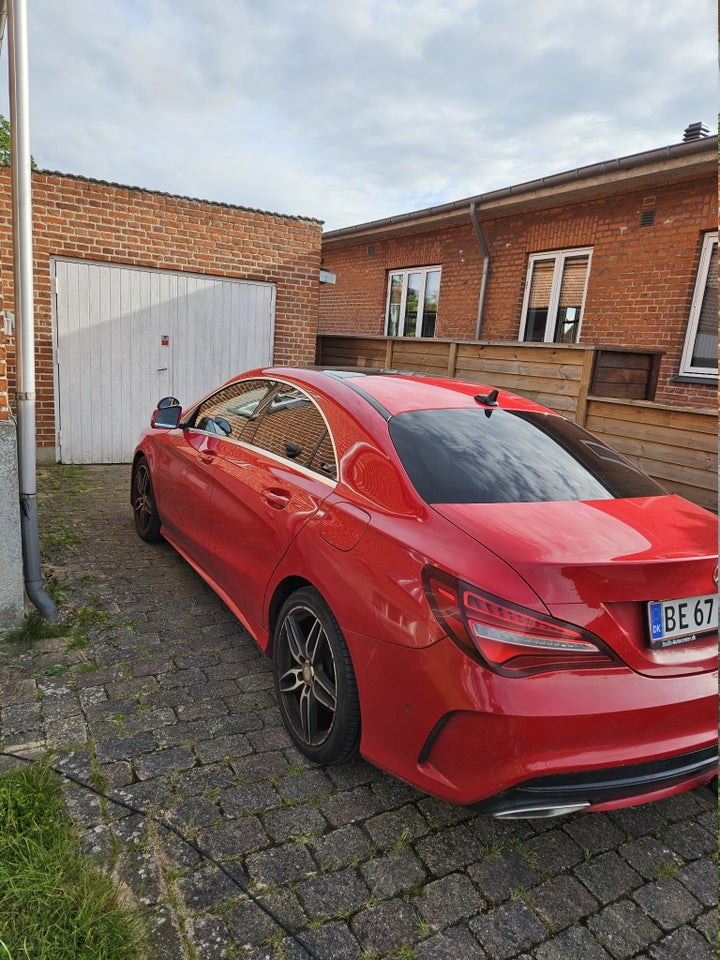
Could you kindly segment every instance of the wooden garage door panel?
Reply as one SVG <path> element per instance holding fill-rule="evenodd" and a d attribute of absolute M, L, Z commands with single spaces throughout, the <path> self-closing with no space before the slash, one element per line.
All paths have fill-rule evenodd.
<path fill-rule="evenodd" d="M 54 298 L 57 354 L 56 403 L 60 460 L 78 463 L 127 462 L 158 398 L 172 393 L 186 406 L 236 372 L 273 362 L 274 286 L 266 284 L 97 263 L 59 260 L 54 262 L 56 289 Z"/>

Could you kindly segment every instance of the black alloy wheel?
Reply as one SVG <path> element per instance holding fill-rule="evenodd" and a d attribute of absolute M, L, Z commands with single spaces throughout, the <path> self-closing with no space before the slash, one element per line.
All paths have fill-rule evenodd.
<path fill-rule="evenodd" d="M 283 721 L 295 744 L 310 760 L 326 764 L 339 763 L 349 759 L 357 753 L 360 739 L 360 712 L 356 681 L 350 655 L 339 625 L 321 595 L 313 587 L 304 587 L 291 595 L 282 607 L 274 634 L 273 661 L 276 688 Z"/>
<path fill-rule="evenodd" d="M 131 499 L 135 525 L 137 533 L 142 540 L 153 543 L 161 539 L 160 531 L 161 521 L 156 507 L 150 470 L 147 461 L 144 457 L 140 457 L 136 463 L 133 472 L 131 490 Z"/>

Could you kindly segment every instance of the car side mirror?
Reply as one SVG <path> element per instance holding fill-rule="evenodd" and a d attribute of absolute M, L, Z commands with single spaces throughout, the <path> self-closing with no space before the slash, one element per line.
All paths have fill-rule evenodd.
<path fill-rule="evenodd" d="M 163 398 L 159 403 L 151 418 L 151 428 L 173 429 L 177 428 L 182 414 L 182 409 L 176 400 L 171 404 L 164 402 L 175 398 Z"/>

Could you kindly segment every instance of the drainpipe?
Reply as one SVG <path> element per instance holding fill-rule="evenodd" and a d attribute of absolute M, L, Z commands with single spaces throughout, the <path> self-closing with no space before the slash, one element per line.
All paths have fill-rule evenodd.
<path fill-rule="evenodd" d="M 470 215 L 471 221 L 484 256 L 484 261 L 481 282 L 481 287 L 478 305 L 477 317 L 475 335 L 476 340 L 480 339 L 483 317 L 488 277 L 490 272 L 490 253 L 476 214 L 476 205 L 473 201 L 470 206 Z"/>
<path fill-rule="evenodd" d="M 26 591 L 29 598 L 43 616 L 51 620 L 58 619 L 58 610 L 43 588 L 40 555 L 37 503 L 36 472 L 35 354 L 34 323 L 31 176 L 31 158 L 29 140 L 29 116 L 26 0 L 7 0 L 11 138 L 12 152 L 12 192 L 14 283 L 14 301 L 16 321 L 18 456 L 22 540 Z"/>

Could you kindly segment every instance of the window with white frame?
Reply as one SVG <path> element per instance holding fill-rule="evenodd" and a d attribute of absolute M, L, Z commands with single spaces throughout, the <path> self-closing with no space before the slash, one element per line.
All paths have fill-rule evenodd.
<path fill-rule="evenodd" d="M 705 234 L 700 260 L 693 299 L 691 306 L 685 343 L 679 372 L 683 375 L 715 380 L 718 374 L 718 233 Z"/>
<path fill-rule="evenodd" d="M 541 342 L 574 343 L 578 341 L 592 254 L 592 249 L 586 248 L 531 255 L 529 259 L 519 339 L 524 341 Z"/>
<path fill-rule="evenodd" d="M 434 337 L 438 305 L 441 270 L 439 266 L 392 270 L 389 275 L 386 316 L 386 335 L 400 337 L 420 336 L 425 337 Z"/>

